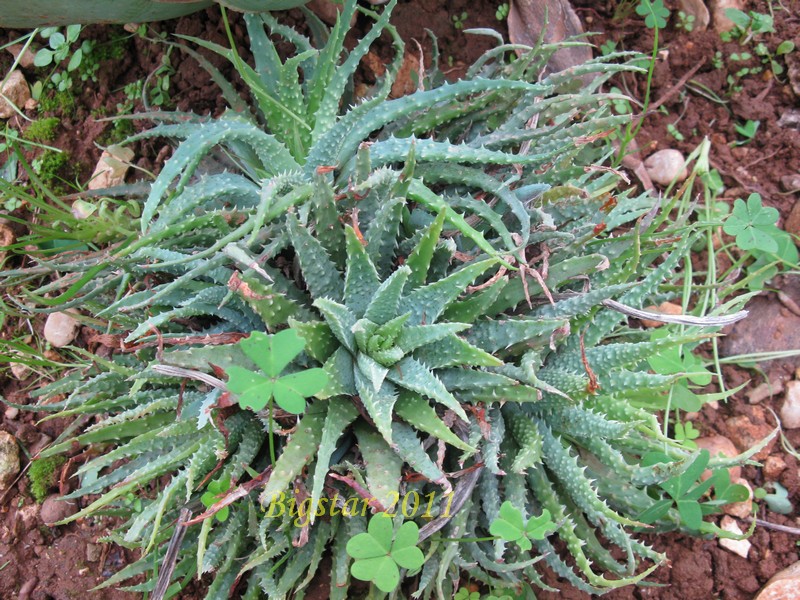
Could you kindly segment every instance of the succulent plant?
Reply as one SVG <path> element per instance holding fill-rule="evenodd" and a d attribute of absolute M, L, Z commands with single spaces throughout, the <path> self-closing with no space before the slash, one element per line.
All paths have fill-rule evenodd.
<path fill-rule="evenodd" d="M 544 586 L 535 565 L 542 560 L 573 585 L 593 593 L 642 580 L 664 559 L 636 538 L 641 513 L 665 496 L 659 484 L 689 468 L 697 455 L 664 435 L 654 410 L 639 399 L 665 392 L 683 375 L 650 373 L 648 356 L 702 339 L 697 326 L 652 340 L 614 307 L 640 307 L 661 296 L 693 239 L 684 222 L 669 223 L 670 201 L 660 211 L 650 196 L 619 192 L 616 172 L 597 167 L 610 152 L 602 141 L 620 122 L 596 87 L 612 72 L 633 66 L 605 62 L 626 57 L 619 54 L 540 79 L 541 68 L 558 46 L 539 46 L 509 64 L 502 59 L 513 47 L 499 46 L 474 65 L 464 81 L 440 84 L 435 69 L 422 78 L 427 88 L 402 99 L 386 100 L 397 61 L 371 97 L 338 115 L 348 81 L 370 44 L 388 25 L 391 2 L 373 28 L 337 67 L 354 2 L 349 0 L 322 50 L 267 15 L 246 17 L 257 66 L 246 66 L 233 51 L 202 43 L 232 60 L 255 94 L 254 112 L 226 87 L 234 113 L 215 120 L 183 115 L 144 134 L 183 140 L 150 189 L 142 211 L 141 234 L 108 255 L 41 263 L 84 275 L 56 301 L 92 311 L 129 344 L 111 359 L 102 359 L 41 391 L 41 395 L 66 394 L 65 400 L 38 407 L 62 415 L 107 415 L 71 440 L 59 441 L 43 457 L 92 444 L 108 451 L 79 467 L 80 486 L 71 497 L 102 494 L 72 519 L 123 504 L 128 493 L 144 488 L 143 504 L 112 539 L 144 550 L 144 556 L 102 585 L 118 584 L 175 555 L 172 595 L 196 574 L 215 573 L 207 598 L 223 598 L 240 585 L 244 598 L 283 598 L 307 588 L 329 548 L 331 559 L 331 598 L 348 598 L 351 577 L 347 541 L 367 530 L 366 512 L 391 511 L 418 524 L 425 564 L 402 587 L 416 598 L 451 597 L 465 571 L 493 589 L 522 589 L 529 582 Z M 299 416 L 239 399 L 225 377 L 254 370 L 255 340 L 289 326 L 304 340 L 287 370 L 325 369 L 328 382 Z M 506 502 L 520 512 L 514 521 L 534 523 L 533 553 L 488 534 Z M 236 171 L 194 177 L 205 155 L 223 147 Z M 294 43 L 299 53 L 282 63 L 264 27 Z M 199 514 L 181 524 L 193 533 L 171 543 L 172 526 L 184 506 Z M 658 527 L 680 527 L 679 512 L 671 507 L 655 522 Z M 538 520 L 551 514 L 563 552 Z M 127 588 L 152 591 L 155 581 Z M 641 461 L 656 450 L 662 462 Z M 597 74 L 591 86 L 577 76 Z M 254 332 L 245 350 L 238 341 Z"/>

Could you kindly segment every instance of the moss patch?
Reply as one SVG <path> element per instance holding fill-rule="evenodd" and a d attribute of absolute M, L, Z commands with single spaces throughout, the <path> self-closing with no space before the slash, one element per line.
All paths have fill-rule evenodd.
<path fill-rule="evenodd" d="M 65 460 L 64 456 L 55 456 L 47 458 L 32 460 L 28 473 L 28 477 L 31 485 L 31 493 L 38 504 L 42 503 L 47 496 L 50 489 L 57 484 L 57 471 L 60 466 L 64 464 Z"/>
<path fill-rule="evenodd" d="M 39 142 L 45 142 L 54 140 L 60 119 L 56 117 L 49 117 L 32 122 L 23 133 L 23 137 L 26 139 Z"/>

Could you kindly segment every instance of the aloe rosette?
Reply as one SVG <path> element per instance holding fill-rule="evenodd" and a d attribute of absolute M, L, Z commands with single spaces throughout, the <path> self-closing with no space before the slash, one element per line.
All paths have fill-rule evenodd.
<path fill-rule="evenodd" d="M 364 560 L 396 569 L 414 598 L 451 597 L 466 573 L 493 588 L 521 591 L 531 582 L 545 587 L 535 566 L 540 560 L 583 591 L 597 592 L 642 580 L 664 559 L 635 537 L 642 511 L 665 497 L 659 484 L 686 471 L 696 455 L 665 435 L 653 409 L 639 399 L 664 393 L 683 375 L 651 373 L 648 357 L 700 338 L 697 328 L 653 340 L 629 324 L 607 301 L 638 308 L 659 298 L 693 240 L 647 197 L 619 190 L 615 172 L 598 167 L 610 152 L 602 139 L 623 121 L 608 110 L 612 97 L 596 90 L 611 73 L 635 67 L 610 61 L 627 58 L 621 53 L 539 79 L 543 66 L 558 46 L 540 46 L 511 62 L 504 60 L 515 48 L 501 45 L 478 61 L 461 81 L 445 84 L 436 68 L 420 75 L 425 89 L 402 99 L 387 100 L 403 47 L 389 23 L 392 1 L 380 15 L 364 9 L 375 25 L 349 53 L 344 52 L 345 25 L 357 9 L 349 0 L 328 36 L 312 17 L 311 31 L 324 42 L 319 47 L 269 14 L 246 16 L 255 65 L 245 64 L 232 49 L 194 40 L 230 60 L 253 92 L 254 105 L 247 105 L 206 61 L 233 108 L 218 119 L 178 114 L 138 137 L 168 136 L 180 142 L 144 199 L 139 234 L 108 256 L 43 260 L 42 266 L 84 274 L 59 301 L 91 312 L 136 350 L 98 361 L 39 392 L 67 396 L 38 408 L 64 415 L 104 414 L 98 424 L 42 453 L 50 456 L 74 447 L 101 446 L 107 452 L 79 467 L 80 487 L 71 496 L 100 495 L 72 519 L 112 506 L 121 509 L 136 489 L 150 490 L 113 539 L 146 554 L 102 585 L 116 584 L 151 568 L 168 550 L 172 524 L 184 505 L 195 511 L 172 575 L 174 594 L 196 574 L 214 573 L 207 597 L 224 597 L 239 585 L 245 598 L 295 596 L 311 583 L 326 552 L 331 551 L 331 598 L 347 598 L 353 575 L 368 579 Z M 354 571 L 346 544 L 366 532 L 369 513 L 389 510 L 417 524 L 424 563 L 393 562 L 369 553 Z M 399 55 L 367 97 L 351 105 L 350 82 L 360 60 L 383 30 L 390 34 Z M 514 506 L 513 522 L 534 524 L 524 547 L 490 535 L 492 524 L 509 518 Z M 219 149 L 228 170 L 196 176 L 201 160 Z M 270 34 L 285 37 L 297 53 L 282 61 Z M 656 520 L 659 527 L 679 527 L 679 512 L 669 508 Z M 666 462 L 642 463 L 650 451 L 660 451 Z M 274 358 L 284 342 L 293 348 L 282 360 Z M 127 589 L 151 590 L 153 580 Z M 539 523 L 547 512 L 555 526 Z"/>

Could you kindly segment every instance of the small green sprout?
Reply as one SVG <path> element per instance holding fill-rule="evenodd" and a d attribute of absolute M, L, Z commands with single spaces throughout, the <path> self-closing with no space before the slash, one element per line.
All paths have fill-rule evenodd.
<path fill-rule="evenodd" d="M 675 26 L 678 29 L 682 29 L 687 32 L 692 32 L 695 24 L 696 18 L 694 15 L 688 14 L 683 11 L 679 11 L 677 15 L 678 20 Z"/>
<path fill-rule="evenodd" d="M 738 484 L 731 484 L 729 471 L 725 469 L 718 469 L 712 472 L 711 477 L 697 484 L 700 477 L 707 467 L 710 460 L 710 453 L 704 449 L 683 473 L 659 484 L 659 487 L 667 493 L 669 497 L 658 501 L 638 516 L 638 520 L 647 524 L 653 523 L 664 517 L 673 506 L 677 508 L 682 524 L 689 529 L 702 532 L 704 527 L 703 516 L 718 512 L 722 505 L 745 501 L 749 496 L 749 491 L 745 486 Z M 650 453 L 641 460 L 642 466 L 652 466 L 659 463 L 667 463 L 672 460 L 666 455 L 658 453 Z M 713 487 L 714 489 L 714 499 L 701 503 L 700 499 Z"/>
<path fill-rule="evenodd" d="M 516 542 L 520 549 L 525 552 L 531 550 L 532 546 L 531 539 L 542 540 L 550 533 L 556 530 L 556 524 L 552 522 L 550 513 L 547 509 L 543 510 L 541 515 L 537 517 L 530 517 L 525 524 L 521 511 L 506 500 L 500 507 L 499 516 L 490 525 L 490 534 L 510 542 Z"/>
<path fill-rule="evenodd" d="M 497 8 L 495 16 L 498 21 L 501 21 L 507 18 L 510 10 L 510 6 L 508 2 L 504 2 Z"/>
<path fill-rule="evenodd" d="M 460 30 L 464 28 L 468 15 L 467 11 L 462 11 L 460 15 L 452 15 L 452 19 L 455 29 Z"/>
<path fill-rule="evenodd" d="M 691 421 L 683 423 L 679 421 L 674 424 L 674 436 L 676 440 L 682 443 L 685 447 L 692 448 L 696 448 L 697 446 L 693 440 L 697 439 L 700 435 L 700 431 L 696 429 Z"/>
<path fill-rule="evenodd" d="M 202 504 L 207 508 L 209 508 L 219 501 L 219 495 L 229 490 L 231 483 L 230 476 L 226 476 L 224 479 L 209 482 L 207 490 L 201 497 Z M 215 514 L 215 518 L 220 522 L 224 522 L 228 519 L 229 513 L 229 507 L 225 506 Z"/>
<path fill-rule="evenodd" d="M 750 143 L 755 137 L 760 124 L 760 121 L 747 120 L 744 124 L 735 124 L 735 131 L 745 139 L 741 141 L 735 142 L 735 145 L 744 145 Z"/>
<path fill-rule="evenodd" d="M 764 500 L 771 511 L 780 514 L 789 515 L 794 513 L 794 506 L 789 500 L 788 490 L 779 483 L 773 482 L 768 485 L 774 489 L 774 493 L 769 493 L 765 488 L 759 487 L 754 490 L 754 497 L 760 500 Z"/>
<path fill-rule="evenodd" d="M 400 568 L 415 570 L 421 567 L 425 559 L 423 553 L 417 546 L 419 539 L 419 530 L 416 524 L 410 521 L 402 524 L 395 535 L 391 518 L 382 513 L 375 516 L 370 520 L 367 532 L 358 534 L 348 541 L 345 552 L 356 560 L 351 567 L 351 573 L 356 579 L 373 582 L 382 592 L 389 593 L 395 591 L 400 583 Z"/>
<path fill-rule="evenodd" d="M 310 397 L 322 390 L 327 382 L 327 375 L 323 369 L 319 368 L 308 369 L 282 376 L 279 374 L 304 350 L 305 342 L 294 330 L 288 329 L 271 336 L 261 332 L 253 332 L 250 337 L 240 341 L 239 345 L 244 353 L 261 369 L 262 373 L 257 373 L 235 365 L 228 369 L 229 380 L 227 386 L 229 391 L 237 395 L 240 406 L 257 411 L 263 409 L 273 398 L 282 409 L 294 414 L 301 414 L 305 409 L 306 398 Z"/>

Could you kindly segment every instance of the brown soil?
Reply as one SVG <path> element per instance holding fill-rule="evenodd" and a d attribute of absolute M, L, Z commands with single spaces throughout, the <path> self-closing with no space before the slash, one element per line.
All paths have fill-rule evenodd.
<path fill-rule="evenodd" d="M 637 140 L 644 156 L 667 146 L 688 153 L 707 136 L 713 142 L 712 163 L 723 176 L 728 201 L 758 191 L 766 204 L 778 208 L 784 222 L 800 196 L 781 185 L 781 178 L 800 173 L 800 129 L 778 124 L 780 117 L 800 107 L 798 93 L 788 82 L 762 74 L 741 80 L 742 91 L 729 93 L 727 65 L 716 69 L 710 61 L 717 50 L 727 54 L 737 49 L 721 42 L 715 31 L 685 33 L 670 26 L 660 44 L 669 54 L 657 67 L 653 84 L 653 100 L 669 93 L 688 70 L 703 62 L 693 78 L 725 101 L 724 105 L 685 89 L 676 90 L 663 105 L 667 112 L 650 114 Z M 113 522 L 103 518 L 89 519 L 65 527 L 47 528 L 30 496 L 26 476 L 22 478 L 0 501 L 0 599 L 132 598 L 131 594 L 116 591 L 86 592 L 134 557 L 112 545 L 94 545 Z M 719 546 L 716 540 L 697 539 L 678 534 L 651 536 L 650 542 L 669 557 L 671 564 L 649 578 L 657 586 L 627 588 L 608 595 L 612 598 L 704 599 L 749 600 L 774 573 L 799 560 L 796 536 L 759 527 L 751 540 L 753 546 L 747 561 Z M 161 64 L 163 50 L 133 35 L 124 41 L 122 58 L 101 63 L 97 85 L 80 86 L 74 114 L 55 111 L 62 121 L 54 145 L 69 151 L 82 181 L 86 181 L 101 152 L 95 143 L 107 143 L 114 125 L 100 118 L 117 113 L 117 104 L 125 102 L 124 85 L 146 77 Z M 429 27 L 439 39 L 443 69 L 454 77 L 493 43 L 484 37 L 467 36 L 453 26 L 452 15 L 468 12 L 465 27 L 493 27 L 506 36 L 505 23 L 495 20 L 496 2 L 480 3 L 458 0 L 442 3 L 408 0 L 400 2 L 393 19 L 413 56 L 419 55 L 413 38 L 423 45 L 423 56 L 430 57 L 431 43 L 424 30 Z M 731 387 L 750 379 L 748 388 L 717 409 L 707 406 L 692 421 L 703 435 L 722 434 L 741 444 L 762 438 L 775 424 L 769 409 L 778 412 L 782 395 L 750 406 L 744 393 L 762 381 L 760 373 L 727 366 L 724 371 Z M 175 50 L 169 55 L 174 70 L 169 91 L 175 108 L 206 114 L 224 111 L 224 100 L 194 60 Z M 596 44 L 612 39 L 622 48 L 650 52 L 653 37 L 637 17 L 614 19 L 614 8 L 622 2 L 597 3 L 583 0 L 573 2 L 587 30 L 600 32 Z M 56 437 L 68 423 L 58 420 L 38 423 L 33 414 L 0 415 L 0 429 L 12 432 L 29 451 Z M 213 10 L 153 26 L 153 32 L 176 32 L 226 44 L 224 30 Z M 770 338 L 793 317 L 771 291 L 756 300 L 763 305 L 758 312 L 776 315 L 751 332 L 732 332 L 756 342 Z M 794 506 L 800 506 L 797 461 L 776 442 L 758 458 L 784 461 L 785 467 L 772 476 L 788 489 Z M 781 40 L 793 40 L 800 47 L 800 4 L 795 0 L 783 0 L 790 12 L 775 11 L 777 33 L 765 37 L 772 50 Z M 165 141 L 146 141 L 135 146 L 140 166 L 154 171 L 171 151 Z M 0 383 L 0 393 L 13 402 L 28 403 L 27 391 L 39 383 L 33 376 L 21 383 L 8 379 Z M 791 378 L 800 359 L 762 366 L 772 380 Z M 761 121 L 755 140 L 739 147 L 735 126 L 749 119 Z M 585 597 L 551 575 L 547 582 L 562 590 L 560 595 L 536 592 L 540 599 Z M 773 514 L 761 505 L 758 518 L 797 528 L 797 518 Z M 755 488 L 767 482 L 762 467 L 746 467 L 742 476 Z M 628 77 L 615 83 L 636 97 L 643 98 L 643 80 Z M 92 27 L 88 34 L 101 41 L 123 36 L 121 28 Z M 797 281 L 784 278 L 774 283 L 800 305 Z M 239 47 L 246 59 L 247 40 L 241 20 L 233 16 L 233 28 Z M 205 55 L 231 79 L 237 81 L 228 63 L 205 51 Z M 372 56 L 387 59 L 391 52 L 386 35 Z M 375 76 L 374 65 L 367 62 L 359 75 L 368 82 Z M 15 337 L 23 326 L 6 323 L 3 335 Z M 666 129 L 673 122 L 684 139 L 678 142 Z M 765 1 L 748 2 L 751 9 L 767 13 Z M 788 435 L 795 447 L 800 447 L 800 429 Z M 203 597 L 194 592 L 183 592 L 182 599 Z M 300 16 L 291 12 L 286 18 L 301 24 Z M 316 587 L 315 599 L 324 597 L 323 587 Z M 0 67 L 9 67 L 7 56 L 1 56 Z M 7 32 L 4 39 L 14 39 L 16 32 Z M 33 81 L 36 70 L 25 72 Z M 147 125 L 135 122 L 137 131 Z"/>

